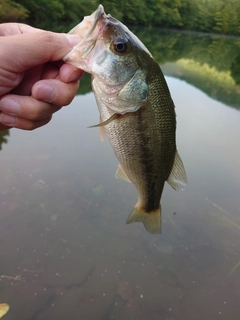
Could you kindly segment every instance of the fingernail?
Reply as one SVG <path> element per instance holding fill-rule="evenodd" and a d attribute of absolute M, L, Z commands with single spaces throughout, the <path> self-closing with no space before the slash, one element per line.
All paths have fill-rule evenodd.
<path fill-rule="evenodd" d="M 5 125 L 10 126 L 14 126 L 16 121 L 16 117 L 6 114 L 3 114 L 3 112 L 0 116 L 0 122 Z"/>
<path fill-rule="evenodd" d="M 84 73 L 84 71 L 77 68 L 73 69 L 71 73 L 68 76 L 66 80 L 68 82 L 74 82 L 79 80 L 83 77 Z"/>
<path fill-rule="evenodd" d="M 71 46 L 73 47 L 79 43 L 81 39 L 79 36 L 70 34 L 67 34 L 66 36 Z"/>
<path fill-rule="evenodd" d="M 54 89 L 50 86 L 46 84 L 40 84 L 42 85 L 37 88 L 37 90 L 36 97 L 40 97 L 40 99 L 47 102 L 51 102 L 52 99 L 54 95 Z"/>
<path fill-rule="evenodd" d="M 0 100 L 0 109 L 1 111 L 10 115 L 17 115 L 19 111 L 19 104 L 17 100 L 7 97 L 5 97 Z"/>

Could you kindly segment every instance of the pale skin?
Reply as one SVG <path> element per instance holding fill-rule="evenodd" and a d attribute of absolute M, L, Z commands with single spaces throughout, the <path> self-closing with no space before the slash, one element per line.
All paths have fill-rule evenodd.
<path fill-rule="evenodd" d="M 8 129 L 13 127 L 25 130 L 32 130 L 47 124 L 51 119 L 53 114 L 72 101 L 79 87 L 79 80 L 84 72 L 60 60 L 81 40 L 75 35 L 70 35 L 55 33 L 34 28 L 27 25 L 15 23 L 0 24 L 0 131 Z"/>

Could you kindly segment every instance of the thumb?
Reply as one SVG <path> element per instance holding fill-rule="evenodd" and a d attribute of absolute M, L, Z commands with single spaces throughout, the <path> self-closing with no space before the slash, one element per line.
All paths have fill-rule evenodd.
<path fill-rule="evenodd" d="M 27 33 L 8 36 L 4 36 L 0 37 L 1 50 L 0 55 L 0 65 L 4 67 L 4 66 L 8 66 L 8 70 L 16 73 L 18 72 L 22 72 L 34 66 L 38 65 L 43 64 L 49 61 L 56 61 L 60 60 L 80 41 L 79 37 L 75 35 L 55 33 L 41 30 L 33 33 Z"/>

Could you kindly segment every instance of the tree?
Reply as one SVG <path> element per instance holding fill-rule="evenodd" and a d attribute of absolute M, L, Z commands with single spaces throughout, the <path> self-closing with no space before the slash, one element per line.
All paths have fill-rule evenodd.
<path fill-rule="evenodd" d="M 28 10 L 23 6 L 22 5 L 10 0 L 0 0 L 0 22 L 20 21 L 21 21 L 27 18 L 29 13 L 28 14 Z"/>
<path fill-rule="evenodd" d="M 166 0 L 158 0 L 156 1 L 155 2 L 155 14 L 153 19 L 154 23 L 155 24 L 162 27 L 171 28 L 177 28 L 182 26 L 182 21 L 181 16 L 179 11 L 181 7 L 181 1 L 179 0 L 174 0 L 170 1 Z"/>

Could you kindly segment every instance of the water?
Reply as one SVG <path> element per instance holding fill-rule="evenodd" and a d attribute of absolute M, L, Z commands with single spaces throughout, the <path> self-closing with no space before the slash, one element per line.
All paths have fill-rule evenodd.
<path fill-rule="evenodd" d="M 192 68 L 191 78 L 189 71 L 177 69 L 181 58 L 164 62 L 163 67 L 169 87 L 177 108 L 177 146 L 186 168 L 189 183 L 187 189 L 181 193 L 176 192 L 166 184 L 162 197 L 163 228 L 161 236 L 148 235 L 141 224 L 125 225 L 125 221 L 136 202 L 137 196 L 134 186 L 124 181 L 115 179 L 114 175 L 118 164 L 108 141 L 100 142 L 99 129 L 86 127 L 100 122 L 93 94 L 78 95 L 69 107 L 64 108 L 56 114 L 50 124 L 33 132 L 26 132 L 12 129 L 2 142 L 0 174 L 0 303 L 9 303 L 10 309 L 4 320 L 101 319 L 200 320 L 205 319 L 238 320 L 240 311 L 240 210 L 239 192 L 240 180 L 239 151 L 240 119 L 239 86 L 229 86 L 222 102 L 218 82 L 214 92 L 214 82 L 210 82 L 205 93 L 199 81 L 199 72 Z M 188 59 L 192 52 L 200 52 L 196 35 L 180 34 L 187 43 L 192 36 L 192 43 L 184 59 Z M 223 64 L 214 57 L 216 71 L 229 73 L 231 62 Z M 228 39 L 226 51 L 236 46 L 236 39 Z M 172 56 L 180 57 L 179 49 L 171 47 Z M 168 39 L 177 42 L 180 36 L 172 33 Z M 193 62 L 204 60 L 202 50 L 199 60 L 191 54 Z M 88 84 L 82 85 L 86 93 Z M 209 37 L 203 38 L 211 45 Z M 233 61 L 236 55 L 231 54 Z"/>

